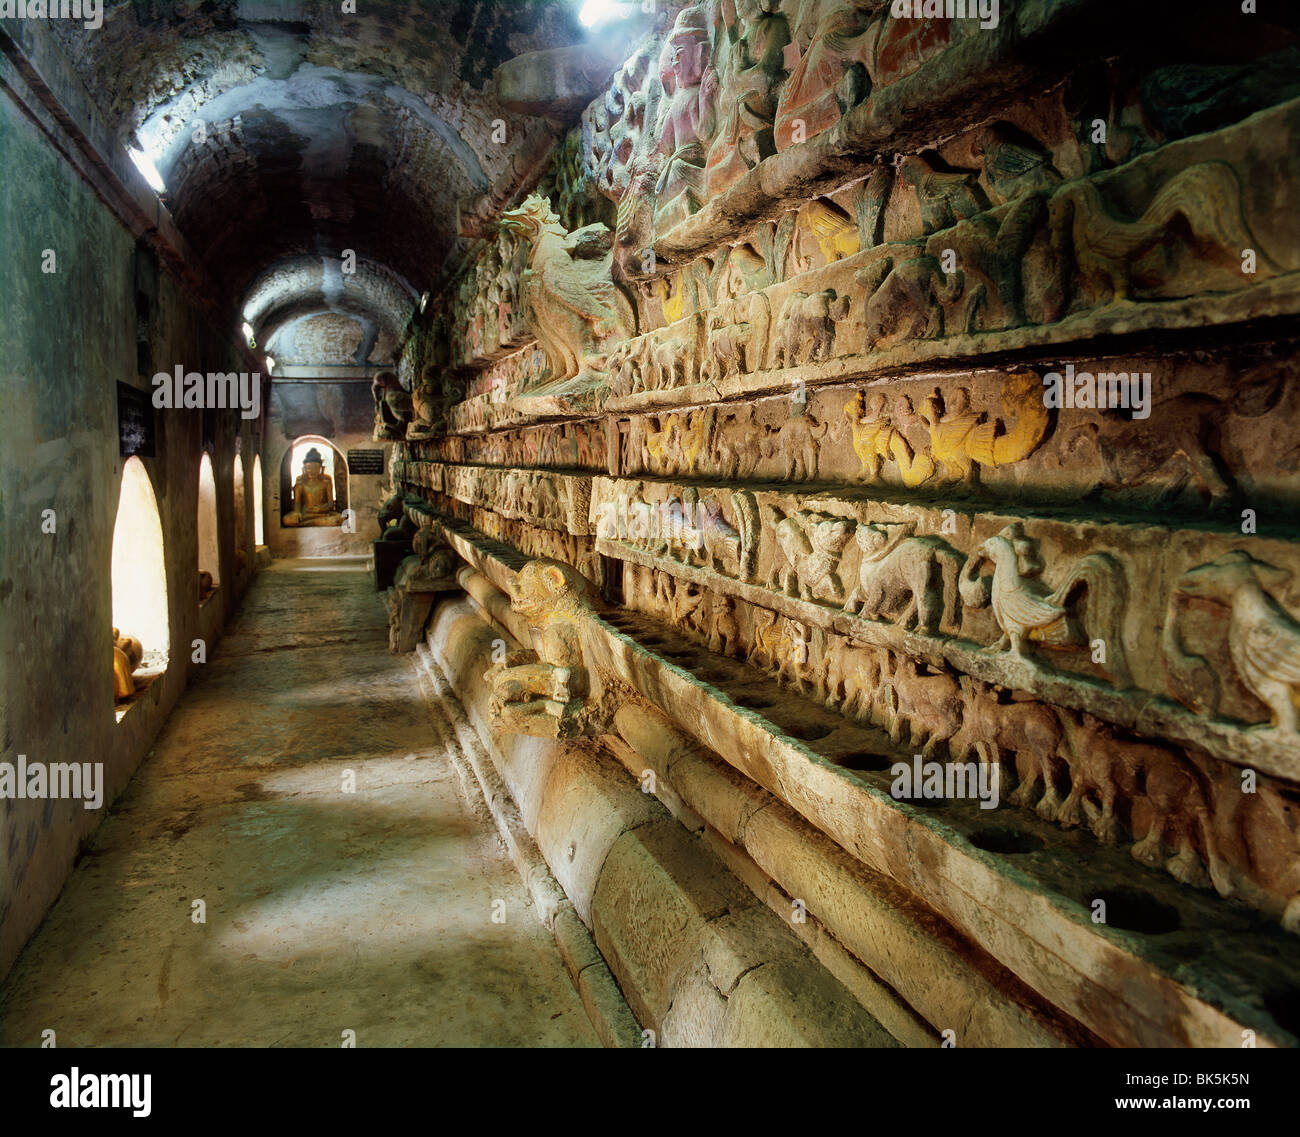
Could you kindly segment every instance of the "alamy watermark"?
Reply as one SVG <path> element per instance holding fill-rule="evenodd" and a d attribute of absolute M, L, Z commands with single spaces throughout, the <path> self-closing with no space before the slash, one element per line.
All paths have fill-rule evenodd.
<path fill-rule="evenodd" d="M 911 765 L 903 761 L 894 763 L 890 770 L 892 776 L 891 793 L 895 800 L 944 800 L 978 798 L 981 809 L 996 809 L 999 803 L 1001 769 L 996 763 L 956 762 L 943 763 L 925 760 L 921 754 L 915 754 Z"/>
<path fill-rule="evenodd" d="M 85 30 L 98 30 L 102 25 L 103 0 L 33 0 L 0 0 L 0 18 L 31 20 L 61 19 L 70 20 L 82 20 Z"/>
<path fill-rule="evenodd" d="M 620 495 L 617 501 L 602 503 L 599 508 L 596 528 L 597 536 L 609 539 L 637 541 L 642 540 L 660 541 L 686 546 L 698 550 L 703 548 L 707 527 L 721 512 L 717 503 L 704 500 L 690 501 L 669 500 L 656 503 L 645 503 Z"/>
<path fill-rule="evenodd" d="M 0 762 L 0 799 L 20 800 L 67 799 L 73 800 L 82 799 L 85 809 L 97 809 L 102 806 L 104 794 L 103 763 L 55 763 L 27 762 L 27 755 L 19 754 L 16 763 Z"/>
<path fill-rule="evenodd" d="M 979 19 L 981 28 L 987 29 L 997 28 L 999 17 L 999 0 L 893 0 L 890 10 L 892 16 L 897 19 L 945 18 L 950 19 Z"/>
<path fill-rule="evenodd" d="M 109 1108 L 130 1109 L 135 1117 L 149 1117 L 151 1112 L 151 1074 L 108 1074 L 82 1073 L 74 1065 L 67 1074 L 58 1074 L 51 1077 L 50 1107 L 55 1108 Z"/>
<path fill-rule="evenodd" d="M 260 416 L 261 396 L 261 373 L 211 373 L 185 372 L 184 367 L 178 363 L 173 373 L 159 372 L 152 377 L 154 389 L 152 400 L 155 409 L 239 409 L 243 419 L 254 419 Z"/>
<path fill-rule="evenodd" d="M 1077 371 L 1071 362 L 1066 365 L 1065 373 L 1049 372 L 1042 376 L 1044 405 L 1049 409 L 1126 409 L 1131 411 L 1133 419 L 1142 420 L 1148 418 L 1151 412 L 1152 386 L 1152 372 L 1097 372 Z"/>

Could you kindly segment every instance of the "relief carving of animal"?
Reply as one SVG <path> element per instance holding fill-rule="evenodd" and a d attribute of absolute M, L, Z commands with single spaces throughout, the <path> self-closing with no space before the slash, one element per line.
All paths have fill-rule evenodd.
<path fill-rule="evenodd" d="M 704 566 L 725 575 L 734 576 L 740 572 L 742 557 L 742 534 L 726 520 L 721 503 L 712 497 L 694 506 L 694 514 L 698 521 L 697 531 L 693 535 Z"/>
<path fill-rule="evenodd" d="M 511 586 L 511 608 L 527 621 L 537 662 L 504 666 L 498 663 L 484 675 L 491 686 L 490 708 L 505 729 L 544 735 L 557 732 L 556 720 L 564 720 L 572 700 L 584 700 L 591 690 L 583 656 L 581 624 L 590 610 L 584 578 L 568 565 L 534 559 L 520 568 Z"/>
<path fill-rule="evenodd" d="M 778 318 L 775 336 L 775 366 L 791 367 L 829 358 L 833 352 L 837 321 L 848 316 L 851 300 L 848 295 L 838 296 L 834 288 L 811 294 L 796 290 L 788 297 Z"/>
<path fill-rule="evenodd" d="M 967 608 L 979 608 L 989 604 L 1003 636 L 987 651 L 1009 651 L 1018 658 L 1026 658 L 1026 644 L 1041 643 L 1056 646 L 1084 646 L 1098 638 L 1106 648 L 1108 674 L 1118 687 L 1132 684 L 1119 632 L 1127 594 L 1119 564 L 1106 553 L 1088 554 L 1078 559 L 1055 590 L 1051 590 L 1038 579 L 1044 567 L 1036 548 L 1036 542 L 1025 537 L 1020 523 L 1014 523 L 983 543 L 967 561 L 959 578 L 959 594 Z M 1087 623 L 1078 619 L 1071 608 L 1080 593 L 1086 593 Z M 994 570 L 991 578 L 977 575 L 983 563 L 991 562 Z"/>
<path fill-rule="evenodd" d="M 888 526 L 873 523 L 859 526 L 855 538 L 862 553 L 857 583 L 843 605 L 846 613 L 888 619 L 906 628 L 917 628 L 932 635 L 946 626 L 956 632 L 960 621 L 957 613 L 958 577 L 964 558 L 941 538 L 910 536 L 913 526 L 907 525 L 892 541 Z"/>
<path fill-rule="evenodd" d="M 724 317 L 715 314 L 710 320 L 706 358 L 701 367 L 701 381 L 712 382 L 735 376 L 745 370 L 745 352 L 751 329 L 747 323 L 723 323 Z"/>
<path fill-rule="evenodd" d="M 961 729 L 964 704 L 958 680 L 946 672 L 922 674 L 914 660 L 906 659 L 898 668 L 892 678 L 882 684 L 886 700 L 886 718 L 891 740 L 914 749 L 920 744 L 923 756 L 929 758 L 940 745 L 948 742 Z"/>
<path fill-rule="evenodd" d="M 973 750 L 981 762 L 995 765 L 1004 777 L 1010 766 L 1017 777 L 1017 786 L 1008 799 L 1011 804 L 1034 810 L 1045 820 L 1055 820 L 1061 807 L 1060 781 L 1065 768 L 1061 720 L 1053 709 L 1017 691 L 1007 692 L 968 676 L 961 676 L 961 689 L 964 697 L 961 729 L 948 745 L 950 755 L 959 761 L 967 761 Z"/>
<path fill-rule="evenodd" d="M 528 253 L 521 286 L 530 325 L 547 358 L 549 383 L 585 376 L 590 367 L 586 360 L 603 359 L 619 340 L 627 338 L 636 324 L 630 303 L 614 285 L 611 273 L 612 235 L 603 224 L 590 225 L 570 233 L 562 226 L 546 198 L 533 193 L 521 206 L 500 215 L 500 229 L 516 235 Z"/>
<path fill-rule="evenodd" d="M 1231 164 L 1211 160 L 1188 167 L 1169 178 L 1137 220 L 1129 221 L 1112 215 L 1098 186 L 1089 180 L 1072 181 L 1057 189 L 1048 202 L 1052 249 L 1068 285 L 1077 280 L 1076 299 L 1083 308 L 1126 301 L 1134 291 L 1161 297 L 1206 288 L 1205 275 L 1210 273 L 1227 288 L 1244 284 L 1240 270 L 1242 249 L 1256 249 L 1261 273 L 1250 281 L 1275 274 L 1279 268 L 1253 237 L 1242 213 L 1240 186 Z M 1168 239 L 1176 223 L 1187 236 L 1179 242 L 1196 251 L 1197 283 L 1179 289 L 1166 254 L 1146 255 L 1161 247 L 1168 253 Z"/>
<path fill-rule="evenodd" d="M 881 680 L 888 678 L 882 665 L 883 653 L 853 644 L 840 636 L 830 636 L 825 655 L 826 665 L 825 681 L 826 695 L 825 704 L 828 709 L 838 707 L 845 715 L 860 720 L 871 718 Z"/>
<path fill-rule="evenodd" d="M 754 423 L 752 406 L 743 406 L 718 415 L 714 433 L 712 450 L 716 458 L 718 474 L 730 480 L 745 479 L 752 476 L 763 453 L 767 429 Z"/>
<path fill-rule="evenodd" d="M 734 611 L 734 603 L 731 598 L 724 595 L 712 594 L 708 602 L 708 646 L 709 650 L 729 656 L 737 655 L 740 647 L 739 638 L 739 630 Z"/>
<path fill-rule="evenodd" d="M 882 351 L 908 340 L 941 338 L 944 334 L 944 306 L 955 302 L 964 287 L 961 271 L 945 274 L 939 261 L 934 256 L 922 255 L 896 263 L 889 257 L 858 270 L 854 275 L 869 295 L 862 312 L 867 349 Z"/>
<path fill-rule="evenodd" d="M 688 382 L 688 359 L 684 343 L 677 340 L 657 341 L 646 339 L 644 372 L 646 376 L 646 389 L 661 390 L 671 389 Z M 653 388 L 648 384 L 652 376 Z"/>
<path fill-rule="evenodd" d="M 973 749 L 983 763 L 989 763 L 1006 773 L 1004 759 L 1009 756 L 1014 765 L 1019 785 L 1008 799 L 1011 804 L 1034 809 L 1044 819 L 1055 820 L 1062 805 L 1058 784 L 1060 768 L 1063 761 L 1063 732 L 1058 715 L 1047 705 L 1011 694 L 1008 702 L 1001 701 L 998 690 L 964 675 L 960 681 L 964 698 L 961 732 L 950 744 L 950 753 L 959 760 L 965 760 Z"/>
<path fill-rule="evenodd" d="M 787 516 L 774 507 L 768 506 L 768 520 L 773 532 L 776 548 L 769 587 L 794 597 L 840 603 L 845 593 L 837 571 L 843 551 L 853 531 L 854 522 L 816 511 L 801 510 Z"/>
<path fill-rule="evenodd" d="M 809 649 L 806 628 L 769 610 L 756 609 L 754 615 L 753 646 L 750 659 L 757 666 L 775 672 L 778 683 L 791 685 L 798 693 L 804 693 L 812 686 L 807 668 Z"/>
<path fill-rule="evenodd" d="M 1238 493 L 1228 456 L 1243 447 L 1244 436 L 1258 428 L 1250 421 L 1274 410 L 1286 389 L 1286 376 L 1271 369 L 1238 385 L 1223 399 L 1191 392 L 1159 404 L 1153 419 L 1133 421 L 1109 414 L 1072 429 L 1067 446 L 1072 454 L 1086 438 L 1095 445 L 1102 470 L 1095 493 L 1123 492 L 1159 509 L 1173 503 L 1190 485 L 1209 509 L 1230 509 Z M 1159 429 L 1150 429 L 1158 418 Z"/>
<path fill-rule="evenodd" d="M 791 413 L 774 436 L 768 436 L 766 457 L 781 457 L 784 480 L 811 480 L 817 476 L 819 457 L 818 443 L 827 433 L 827 425 L 819 422 L 807 409 L 796 404 Z"/>
<path fill-rule="evenodd" d="M 1242 550 L 1234 550 L 1207 564 L 1199 566 L 1184 574 L 1177 583 L 1178 594 L 1210 601 L 1229 610 L 1228 650 L 1241 683 L 1268 708 L 1271 722 L 1255 727 L 1256 732 L 1273 735 L 1294 744 L 1297 730 L 1297 710 L 1300 706 L 1300 624 L 1283 609 L 1268 589 L 1279 589 L 1291 579 L 1292 573 L 1257 560 Z"/>

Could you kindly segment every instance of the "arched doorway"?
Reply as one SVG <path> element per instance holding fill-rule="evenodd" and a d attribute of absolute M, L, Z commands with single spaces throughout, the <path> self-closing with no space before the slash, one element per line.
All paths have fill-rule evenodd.
<path fill-rule="evenodd" d="M 132 676 L 137 693 L 166 670 L 170 649 L 168 596 L 163 535 L 156 499 L 146 468 L 139 457 L 130 457 L 124 463 L 113 535 L 111 561 L 112 623 L 122 636 L 137 640 L 144 652 Z M 123 716 L 132 698 L 124 693 L 118 701 L 117 719 Z"/>
<path fill-rule="evenodd" d="M 266 544 L 265 533 L 264 494 L 262 466 L 259 455 L 255 455 L 253 474 L 253 498 L 255 545 L 260 548 Z"/>
<path fill-rule="evenodd" d="M 234 543 L 236 566 L 237 572 L 243 572 L 248 563 L 246 528 L 247 519 L 246 488 L 243 461 L 240 455 L 236 454 L 233 462 L 232 477 L 233 491 Z"/>
<path fill-rule="evenodd" d="M 219 561 L 219 543 L 215 478 L 210 454 L 204 451 L 200 463 L 197 511 L 198 555 L 198 574 L 197 592 L 200 603 L 205 602 L 220 584 Z"/>
<path fill-rule="evenodd" d="M 315 435 L 305 435 L 297 438 L 286 448 L 281 462 L 280 481 L 280 516 L 282 526 L 284 516 L 294 510 L 294 486 L 301 474 L 307 457 L 312 451 L 316 451 L 322 459 L 322 472 L 331 478 L 335 513 L 346 516 L 349 501 L 348 476 L 346 461 L 341 451 L 326 438 Z M 333 521 L 332 525 L 340 525 L 341 521 Z"/>

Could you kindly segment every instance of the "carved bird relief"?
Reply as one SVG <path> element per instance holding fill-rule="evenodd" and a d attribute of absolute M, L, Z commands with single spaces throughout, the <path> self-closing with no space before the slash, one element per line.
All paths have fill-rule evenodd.
<path fill-rule="evenodd" d="M 1021 523 L 1014 523 L 981 544 L 963 568 L 958 588 L 964 605 L 974 609 L 990 604 L 1003 636 L 986 650 L 1009 651 L 1017 657 L 1026 658 L 1026 645 L 1037 643 L 1060 647 L 1085 645 L 1099 637 L 1106 647 L 1107 671 L 1118 685 L 1129 686 L 1129 675 L 1120 633 L 1120 625 L 1126 600 L 1126 587 L 1118 563 L 1106 553 L 1088 554 L 1075 562 L 1060 585 L 1052 591 L 1038 578 L 1044 567 L 1034 540 L 1025 537 Z M 1072 606 L 1080 593 L 1085 593 L 1089 619 L 1086 625 L 1075 620 Z M 991 579 L 977 575 L 985 561 L 994 565 Z"/>
<path fill-rule="evenodd" d="M 1297 710 L 1300 706 L 1300 625 L 1277 602 L 1265 587 L 1278 587 L 1290 580 L 1292 573 L 1257 560 L 1242 550 L 1234 550 L 1183 575 L 1176 589 L 1184 595 L 1207 599 L 1230 609 L 1228 636 L 1229 655 L 1244 685 L 1269 709 L 1271 722 L 1256 729 L 1294 738 L 1297 728 Z"/>

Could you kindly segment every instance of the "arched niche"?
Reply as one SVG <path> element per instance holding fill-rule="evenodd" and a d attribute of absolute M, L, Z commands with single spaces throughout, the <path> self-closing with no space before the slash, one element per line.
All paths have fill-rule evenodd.
<path fill-rule="evenodd" d="M 232 469 L 234 533 L 234 545 L 237 569 L 241 572 L 247 564 L 248 557 L 246 533 L 247 514 L 245 473 L 242 457 L 237 453 L 234 458 Z"/>
<path fill-rule="evenodd" d="M 348 509 L 348 477 L 346 461 L 342 452 L 324 437 L 315 435 L 303 435 L 293 440 L 284 452 L 280 466 L 280 518 L 294 508 L 294 485 L 303 471 L 303 465 L 308 453 L 314 449 L 322 455 L 323 473 L 331 477 L 336 511 L 344 515 Z"/>
<path fill-rule="evenodd" d="M 137 692 L 166 670 L 170 646 L 169 613 L 163 534 L 154 491 L 142 459 L 130 456 L 124 463 L 113 535 L 111 562 L 112 620 L 121 635 L 138 640 L 144 654 L 132 677 Z M 118 700 L 118 720 L 129 705 L 129 695 Z"/>
<path fill-rule="evenodd" d="M 253 470 L 253 499 L 255 543 L 259 547 L 266 545 L 265 530 L 263 473 L 259 454 L 255 456 Z"/>
<path fill-rule="evenodd" d="M 199 576 L 196 587 L 200 602 L 205 601 L 220 583 L 219 562 L 219 543 L 215 476 L 210 455 L 204 450 L 200 462 L 197 511 L 198 555 L 197 572 L 210 574 L 212 588 L 205 590 L 205 581 Z"/>

